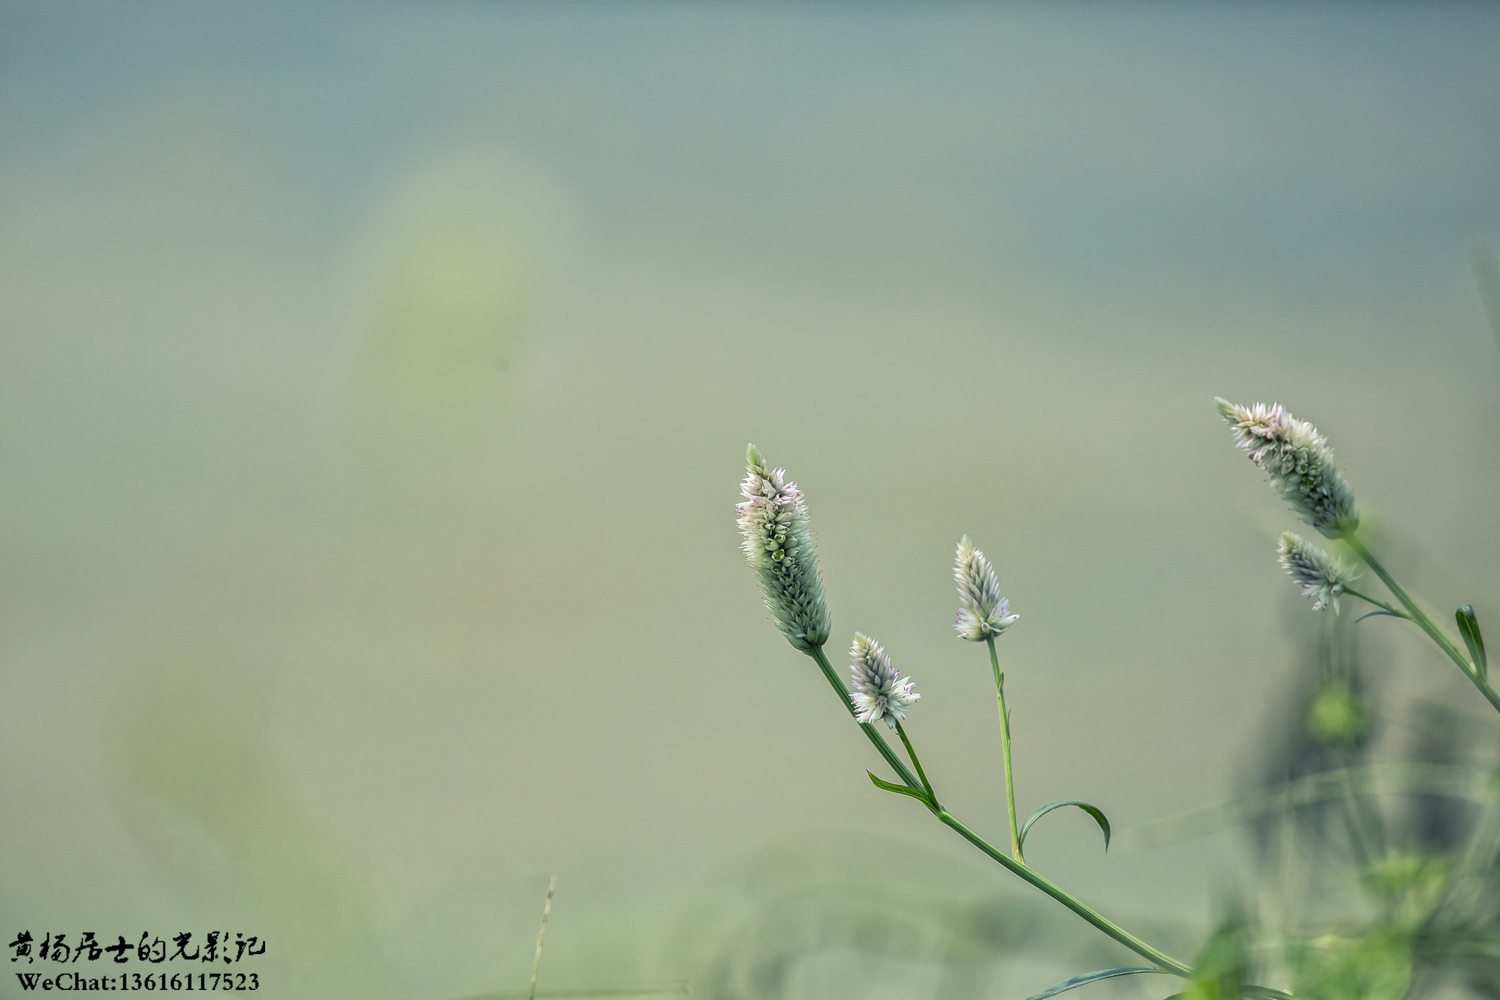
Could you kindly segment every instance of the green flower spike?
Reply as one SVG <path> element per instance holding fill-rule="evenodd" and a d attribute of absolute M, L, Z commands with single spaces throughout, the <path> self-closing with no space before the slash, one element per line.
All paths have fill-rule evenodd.
<path fill-rule="evenodd" d="M 754 444 L 747 448 L 747 476 L 740 488 L 745 501 L 737 505 L 739 527 L 747 562 L 755 571 L 764 601 L 776 624 L 794 647 L 810 655 L 828 641 L 831 624 L 817 567 L 806 505 L 796 483 L 788 480 L 784 469 L 770 469 Z"/>
<path fill-rule="evenodd" d="M 1234 441 L 1256 465 L 1264 469 L 1273 488 L 1286 500 L 1305 522 L 1328 538 L 1339 538 L 1353 532 L 1359 522 L 1359 511 L 1350 488 L 1334 462 L 1332 450 L 1324 438 L 1310 422 L 1297 419 L 1278 404 L 1267 405 L 1259 403 L 1247 408 L 1216 397 L 1217 408 L 1234 433 Z"/>

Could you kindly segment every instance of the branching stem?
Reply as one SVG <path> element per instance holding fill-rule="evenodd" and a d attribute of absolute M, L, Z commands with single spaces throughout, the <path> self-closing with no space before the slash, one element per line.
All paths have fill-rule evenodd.
<path fill-rule="evenodd" d="M 917 755 L 903 727 L 898 723 L 897 731 L 920 777 L 913 776 L 875 728 L 869 724 L 860 724 L 868 737 L 904 782 L 941 822 L 953 829 L 990 857 L 1069 908 L 1110 937 L 1153 963 L 1164 971 L 1185 978 L 1191 978 L 1192 968 L 1129 933 L 1027 866 L 1024 861 L 1005 855 L 971 830 L 939 805 L 923 772 Z M 856 716 L 846 688 L 819 647 L 813 651 L 813 656 L 852 717 Z M 1013 805 L 1011 811 L 1012 832 L 1015 833 Z M 1006 726 L 1007 765 L 1008 769 L 1008 726 Z M 1004 717 L 1002 700 L 1002 726 Z"/>
<path fill-rule="evenodd" d="M 882 735 L 870 724 L 860 723 L 861 729 L 902 781 L 913 790 L 925 790 L 925 783 L 918 780 L 895 753 Z M 810 655 L 815 659 L 828 682 L 838 694 L 843 705 L 853 719 L 857 719 L 857 714 L 851 701 L 849 692 L 842 679 L 833 669 L 821 647 L 816 647 Z"/>
<path fill-rule="evenodd" d="M 1409 621 L 1413 620 L 1411 615 L 1388 603 L 1346 586 L 1343 592 L 1349 595 L 1363 600 L 1382 609 L 1392 615 Z"/>
<path fill-rule="evenodd" d="M 934 807 L 938 806 L 935 793 L 924 772 L 918 756 L 911 743 L 900 721 L 896 721 L 895 729 L 902 742 L 915 769 L 925 791 L 929 802 Z"/>
<path fill-rule="evenodd" d="M 1350 531 L 1343 539 L 1377 575 L 1406 610 L 1410 619 L 1414 622 L 1447 654 L 1497 711 L 1500 711 L 1500 692 L 1496 692 L 1470 661 L 1438 627 L 1395 580 L 1360 540 L 1355 532 Z"/>

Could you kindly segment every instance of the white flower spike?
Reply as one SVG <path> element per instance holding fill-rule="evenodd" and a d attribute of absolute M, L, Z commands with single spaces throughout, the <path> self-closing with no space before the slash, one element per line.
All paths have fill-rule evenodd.
<path fill-rule="evenodd" d="M 796 483 L 788 480 L 784 469 L 770 469 L 752 444 L 747 448 L 747 476 L 740 488 L 745 501 L 737 505 L 739 527 L 748 564 L 755 570 L 765 604 L 778 627 L 794 647 L 810 655 L 827 642 L 831 625 L 816 564 L 806 505 Z"/>
<path fill-rule="evenodd" d="M 912 689 L 913 681 L 909 678 L 899 681 L 899 672 L 892 665 L 889 656 L 877 641 L 861 633 L 856 633 L 850 651 L 853 679 L 851 699 L 859 723 L 873 723 L 884 718 L 889 728 L 894 729 L 897 721 L 905 718 L 905 709 L 921 697 Z"/>
<path fill-rule="evenodd" d="M 1245 451 L 1252 462 L 1264 469 L 1273 488 L 1288 502 L 1304 521 L 1328 538 L 1339 538 L 1357 529 L 1360 511 L 1351 490 L 1334 461 L 1332 450 L 1325 439 L 1310 422 L 1297 419 L 1278 404 L 1267 405 L 1259 403 L 1247 408 L 1216 397 L 1216 407 L 1232 429 L 1236 446 Z"/>
<path fill-rule="evenodd" d="M 957 546 L 955 576 L 960 597 L 960 607 L 955 620 L 955 627 L 960 637 L 972 641 L 981 641 L 1002 634 L 1019 616 L 1009 613 L 1008 601 L 1000 596 L 999 588 L 992 566 L 982 552 L 976 549 L 968 536 L 964 534 Z"/>
<path fill-rule="evenodd" d="M 1278 560 L 1282 566 L 1302 587 L 1303 595 L 1315 599 L 1313 610 L 1320 610 L 1329 605 L 1338 613 L 1338 598 L 1357 577 L 1351 565 L 1310 544 L 1293 532 L 1285 532 L 1280 538 Z"/>

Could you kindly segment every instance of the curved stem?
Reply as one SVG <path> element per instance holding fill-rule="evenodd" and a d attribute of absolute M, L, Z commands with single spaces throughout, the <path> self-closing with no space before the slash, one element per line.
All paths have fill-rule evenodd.
<path fill-rule="evenodd" d="M 1456 663 L 1464 674 L 1496 709 L 1500 712 L 1500 695 L 1479 675 L 1475 666 L 1469 661 L 1394 579 L 1358 538 L 1355 532 L 1349 532 L 1343 539 L 1376 574 L 1405 608 L 1414 622 Z"/>
<path fill-rule="evenodd" d="M 895 729 L 907 751 L 908 755 L 927 794 L 928 800 L 932 805 L 936 806 L 937 802 L 933 789 L 924 772 L 918 756 L 908 738 L 899 719 L 895 724 Z"/>
<path fill-rule="evenodd" d="M 1023 863 L 1008 856 L 988 843 L 945 810 L 939 808 L 936 812 L 939 819 L 991 858 L 1062 904 L 1111 938 L 1137 954 L 1156 964 L 1162 970 L 1183 978 L 1192 978 L 1192 968 L 1150 945 L 1121 928 Z"/>
<path fill-rule="evenodd" d="M 1011 740 L 1008 711 L 1003 694 L 1004 675 L 1000 670 L 993 636 L 987 636 L 986 640 L 989 650 L 997 696 L 997 700 L 1002 736 L 1002 748 L 1007 811 L 1012 847 L 1012 856 L 1018 861 L 1024 863 L 1015 804 L 1011 755 Z"/>
<path fill-rule="evenodd" d="M 916 791 L 924 787 L 899 758 L 884 739 L 872 725 L 860 722 L 860 727 L 882 756 L 906 785 Z M 838 694 L 845 709 L 857 720 L 857 714 L 851 701 L 848 689 L 830 664 L 821 647 L 817 647 L 810 654 L 818 664 L 828 682 Z"/>

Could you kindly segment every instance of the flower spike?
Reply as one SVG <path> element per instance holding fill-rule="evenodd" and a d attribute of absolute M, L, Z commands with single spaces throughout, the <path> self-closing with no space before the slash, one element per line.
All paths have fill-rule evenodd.
<path fill-rule="evenodd" d="M 1252 462 L 1264 469 L 1273 488 L 1286 500 L 1305 522 L 1328 538 L 1339 538 L 1355 530 L 1359 522 L 1359 510 L 1350 488 L 1334 461 L 1332 450 L 1325 439 L 1310 422 L 1296 419 L 1279 404 L 1266 405 L 1259 403 L 1247 408 L 1216 397 L 1217 408 L 1232 430 L 1236 446 L 1245 451 Z"/>
<path fill-rule="evenodd" d="M 1008 601 L 1000 596 L 999 588 L 992 566 L 982 552 L 976 549 L 968 535 L 963 535 L 957 547 L 955 573 L 960 599 L 960 608 L 954 621 L 959 637 L 977 642 L 1002 634 L 1019 616 L 1009 613 Z"/>
<path fill-rule="evenodd" d="M 778 627 L 794 647 L 810 655 L 827 642 L 831 625 L 817 568 L 806 504 L 795 482 L 788 480 L 784 469 L 771 469 L 753 444 L 747 448 L 747 476 L 740 488 L 745 501 L 737 505 L 739 527 L 747 563 L 755 570 L 764 601 Z"/>
<path fill-rule="evenodd" d="M 872 723 L 885 718 L 888 728 L 894 729 L 897 721 L 905 718 L 904 709 L 921 697 L 912 689 L 913 681 L 909 678 L 898 680 L 900 674 L 892 665 L 889 655 L 877 641 L 861 633 L 855 633 L 850 652 L 853 679 L 851 701 L 857 713 L 856 718 L 861 724 Z"/>
<path fill-rule="evenodd" d="M 1351 565 L 1310 544 L 1294 533 L 1286 532 L 1281 535 L 1278 553 L 1278 562 L 1302 587 L 1303 595 L 1315 599 L 1313 610 L 1320 610 L 1329 605 L 1338 613 L 1338 598 L 1357 577 Z"/>

